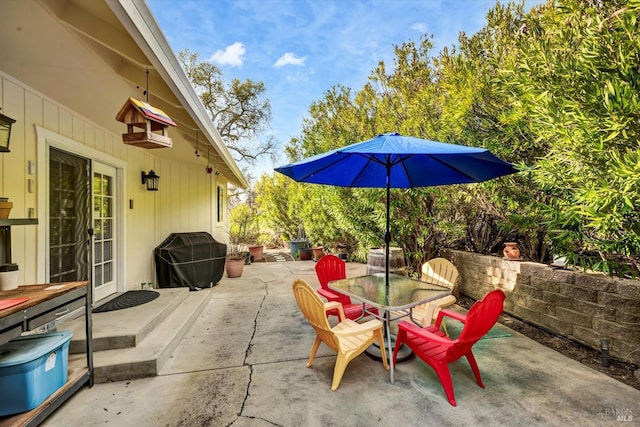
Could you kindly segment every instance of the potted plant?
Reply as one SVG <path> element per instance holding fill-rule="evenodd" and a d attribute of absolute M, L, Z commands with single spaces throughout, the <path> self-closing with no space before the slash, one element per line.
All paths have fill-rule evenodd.
<path fill-rule="evenodd" d="M 299 250 L 299 259 L 302 260 L 311 260 L 313 255 L 313 249 L 310 247 L 304 246 L 306 247 L 301 247 Z"/>
<path fill-rule="evenodd" d="M 300 255 L 300 251 L 308 246 L 308 241 L 304 229 L 302 225 L 299 225 L 297 235 L 289 241 L 290 250 L 290 254 L 295 258 L 297 254 Z"/>
<path fill-rule="evenodd" d="M 246 253 L 247 251 L 243 249 L 240 245 L 232 244 L 228 244 L 225 266 L 226 271 L 229 278 L 241 277 L 245 263 Z"/>
<path fill-rule="evenodd" d="M 248 247 L 250 254 L 252 262 L 258 261 L 263 259 L 263 255 L 264 247 L 263 245 L 252 245 Z"/>
<path fill-rule="evenodd" d="M 312 248 L 313 253 L 313 257 L 315 261 L 318 261 L 323 255 L 324 257 L 324 247 L 320 246 L 318 246 Z"/>
<path fill-rule="evenodd" d="M 5 219 L 7 219 L 12 208 L 13 204 L 12 202 L 9 202 L 7 197 L 0 197 L 0 218 Z"/>

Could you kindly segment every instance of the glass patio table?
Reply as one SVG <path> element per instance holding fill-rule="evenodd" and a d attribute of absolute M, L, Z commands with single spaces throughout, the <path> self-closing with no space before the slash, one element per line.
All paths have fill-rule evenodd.
<path fill-rule="evenodd" d="M 409 315 L 413 307 L 444 297 L 452 293 L 450 288 L 391 273 L 389 275 L 389 286 L 385 286 L 385 273 L 376 273 L 374 274 L 337 280 L 329 282 L 328 287 L 363 303 L 363 307 L 370 306 L 378 309 L 378 315 L 365 308 L 365 313 L 376 317 L 383 321 L 390 369 L 390 381 L 394 383 L 393 349 L 390 322 Z M 381 351 L 374 343 L 366 352 L 371 357 L 381 360 Z M 407 348 L 404 356 L 399 355 L 397 360 L 406 360 L 411 354 L 411 350 Z M 399 311 L 407 313 L 392 318 L 392 314 Z"/>

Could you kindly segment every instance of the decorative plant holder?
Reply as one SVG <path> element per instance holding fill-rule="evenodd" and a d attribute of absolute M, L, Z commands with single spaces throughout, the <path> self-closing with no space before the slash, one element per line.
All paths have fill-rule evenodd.
<path fill-rule="evenodd" d="M 310 248 L 300 248 L 299 251 L 299 258 L 301 261 L 304 260 L 311 260 L 313 255 L 313 250 Z"/>
<path fill-rule="evenodd" d="M 253 262 L 258 261 L 263 259 L 263 255 L 264 247 L 263 245 L 256 245 L 254 246 L 249 246 L 250 255 Z"/>
<path fill-rule="evenodd" d="M 245 260 L 243 259 L 235 260 L 231 260 L 227 259 L 226 261 L 225 268 L 227 273 L 227 277 L 232 278 L 236 278 L 241 276 L 244 268 Z"/>
<path fill-rule="evenodd" d="M 0 197 L 0 219 L 7 219 L 11 210 L 13 206 L 13 203 L 8 201 L 8 198 L 2 197 Z"/>
<path fill-rule="evenodd" d="M 289 243 L 290 249 L 290 253 L 292 257 L 296 257 L 296 255 L 301 250 L 299 249 L 304 248 L 308 245 L 308 241 L 306 240 L 291 240 Z"/>
<path fill-rule="evenodd" d="M 313 257 L 315 261 L 319 260 L 323 255 L 324 257 L 324 248 L 322 247 L 316 247 L 312 248 L 313 253 Z"/>
<path fill-rule="evenodd" d="M 520 252 L 516 242 L 507 242 L 505 243 L 505 247 L 503 250 L 503 254 L 505 259 L 514 260 L 519 260 L 520 258 Z"/>
<path fill-rule="evenodd" d="M 18 287 L 19 275 L 19 270 L 17 264 L 4 264 L 0 266 L 0 291 L 6 291 L 15 289 Z"/>

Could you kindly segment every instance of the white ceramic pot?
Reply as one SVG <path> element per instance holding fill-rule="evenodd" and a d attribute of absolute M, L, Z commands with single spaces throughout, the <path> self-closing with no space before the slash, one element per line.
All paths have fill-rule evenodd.
<path fill-rule="evenodd" d="M 12 270 L 14 271 L 0 272 L 0 291 L 6 291 L 16 289 L 18 286 L 19 274 L 19 270 Z"/>

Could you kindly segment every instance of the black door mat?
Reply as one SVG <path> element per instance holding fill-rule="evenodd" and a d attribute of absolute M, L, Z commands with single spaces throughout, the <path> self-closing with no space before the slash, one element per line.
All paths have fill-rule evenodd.
<path fill-rule="evenodd" d="M 93 309 L 92 312 L 97 313 L 107 312 L 117 310 L 133 307 L 155 300 L 159 295 L 159 293 L 155 291 L 145 290 L 136 290 L 134 291 L 128 291 Z"/>

